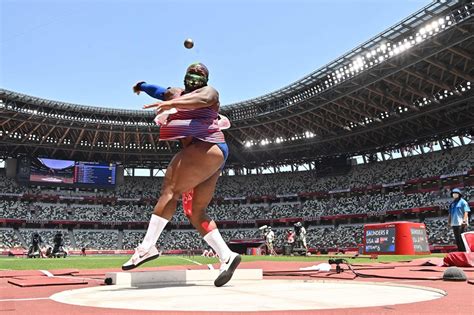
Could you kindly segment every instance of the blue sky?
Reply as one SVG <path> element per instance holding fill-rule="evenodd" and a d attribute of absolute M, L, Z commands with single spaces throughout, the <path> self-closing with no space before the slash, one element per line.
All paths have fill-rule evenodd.
<path fill-rule="evenodd" d="M 259 96 L 287 85 L 317 69 L 401 20 L 431 2 L 426 0 L 356 0 L 350 1 L 284 0 L 228 0 L 173 1 L 131 0 L 35 0 L 0 0 L 0 87 L 34 96 L 79 104 L 120 108 L 141 109 L 142 105 L 153 101 L 146 96 L 131 93 L 131 85 L 141 80 L 166 86 L 181 86 L 187 64 L 197 61 L 205 63 L 210 70 L 210 83 L 220 91 L 221 104 L 225 105 Z M 183 40 L 189 37 L 194 39 L 195 47 L 189 51 L 183 47 Z"/>

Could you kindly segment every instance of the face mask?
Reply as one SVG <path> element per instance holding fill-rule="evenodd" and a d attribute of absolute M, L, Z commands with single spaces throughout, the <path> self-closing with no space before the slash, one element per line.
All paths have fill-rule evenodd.
<path fill-rule="evenodd" d="M 184 80 L 185 90 L 186 92 L 190 92 L 208 85 L 207 84 L 209 75 L 209 72 L 206 66 L 200 63 L 196 63 L 189 66 L 186 73 Z"/>

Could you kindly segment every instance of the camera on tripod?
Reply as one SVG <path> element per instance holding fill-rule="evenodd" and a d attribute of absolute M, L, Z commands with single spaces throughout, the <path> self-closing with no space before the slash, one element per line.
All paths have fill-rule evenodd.
<path fill-rule="evenodd" d="M 297 254 L 304 256 L 307 255 L 308 249 L 307 250 L 306 237 L 306 230 L 303 225 L 302 222 L 298 222 L 293 225 L 294 235 L 294 242 L 292 248 L 292 253 Z"/>

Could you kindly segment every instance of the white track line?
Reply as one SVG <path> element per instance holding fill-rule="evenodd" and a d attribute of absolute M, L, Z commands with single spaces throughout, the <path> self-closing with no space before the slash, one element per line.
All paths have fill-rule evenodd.
<path fill-rule="evenodd" d="M 177 258 L 185 260 L 189 262 L 191 262 L 198 265 L 202 265 L 202 264 L 196 261 L 182 257 L 177 257 Z"/>
<path fill-rule="evenodd" d="M 41 300 L 47 300 L 50 298 L 48 297 L 45 297 L 41 298 L 26 298 L 10 299 L 0 299 L 0 302 L 5 302 L 16 301 L 14 302 L 20 301 L 24 301 Z"/>

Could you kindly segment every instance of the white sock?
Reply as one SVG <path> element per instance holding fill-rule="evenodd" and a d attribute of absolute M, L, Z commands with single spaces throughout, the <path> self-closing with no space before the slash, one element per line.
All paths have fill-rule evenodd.
<path fill-rule="evenodd" d="M 230 258 L 231 252 L 231 251 L 223 239 L 218 229 L 214 229 L 203 237 L 205 241 L 209 244 L 210 247 L 212 247 L 219 257 L 221 262 L 228 262 L 226 261 Z"/>
<path fill-rule="evenodd" d="M 145 249 L 148 250 L 153 246 L 155 246 L 158 239 L 164 228 L 167 224 L 169 221 L 161 217 L 154 214 L 152 214 L 146 234 L 140 246 Z"/>

